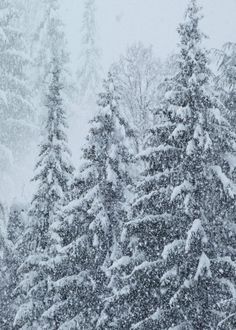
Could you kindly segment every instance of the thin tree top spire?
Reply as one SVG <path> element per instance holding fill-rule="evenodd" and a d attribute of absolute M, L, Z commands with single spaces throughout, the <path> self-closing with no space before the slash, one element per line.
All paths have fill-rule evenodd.
<path fill-rule="evenodd" d="M 184 22 L 179 25 L 178 31 L 180 38 L 179 49 L 180 47 L 180 55 L 178 59 L 179 72 L 174 79 L 177 83 L 193 92 L 193 96 L 195 95 L 196 91 L 199 91 L 199 86 L 203 86 L 207 84 L 209 80 L 210 74 L 208 66 L 208 61 L 206 51 L 201 44 L 203 38 L 205 38 L 205 34 L 201 30 L 199 27 L 199 22 L 202 17 L 201 12 L 201 8 L 197 4 L 197 0 L 191 0 L 187 9 Z M 189 101 L 195 99 L 195 97 L 189 97 Z M 193 88 L 189 89 L 190 85 Z"/>
<path fill-rule="evenodd" d="M 39 160 L 36 165 L 36 174 L 32 180 L 38 182 L 38 188 L 36 193 L 33 198 L 30 213 L 30 215 L 37 219 L 37 221 L 45 224 L 42 229 L 47 234 L 48 229 L 51 222 L 58 209 L 64 201 L 64 196 L 68 192 L 71 181 L 74 168 L 71 164 L 70 157 L 70 152 L 67 143 L 66 127 L 67 129 L 66 113 L 63 104 L 61 93 L 63 86 L 60 80 L 60 75 L 61 69 L 57 59 L 53 58 L 52 62 L 51 83 L 50 83 L 45 106 L 47 107 L 48 116 L 46 126 L 46 136 L 45 140 L 40 146 Z"/>
<path fill-rule="evenodd" d="M 67 138 L 65 133 L 63 132 L 64 128 L 68 127 L 66 120 L 66 116 L 61 95 L 61 92 L 63 88 L 60 77 L 61 75 L 61 69 L 57 59 L 53 57 L 52 64 L 52 70 L 51 74 L 52 76 L 51 83 L 49 87 L 49 92 L 47 96 L 46 105 L 49 109 L 47 125 L 46 126 L 48 130 L 48 138 L 52 143 L 52 136 L 54 136 L 54 140 L 62 141 L 67 142 Z"/>
<path fill-rule="evenodd" d="M 179 25 L 178 29 L 177 30 L 180 36 L 181 40 L 180 47 L 183 48 L 183 45 L 189 44 L 193 47 L 195 45 L 201 43 L 203 37 L 207 37 L 199 30 L 199 21 L 204 17 L 201 13 L 201 7 L 197 5 L 197 0 L 190 0 L 190 1 L 185 14 L 185 21 Z"/>
<path fill-rule="evenodd" d="M 190 0 L 186 11 L 185 16 L 189 16 L 188 15 L 193 17 L 194 16 L 197 14 L 199 14 L 199 11 L 203 8 L 198 5 L 198 1 L 196 0 Z"/>

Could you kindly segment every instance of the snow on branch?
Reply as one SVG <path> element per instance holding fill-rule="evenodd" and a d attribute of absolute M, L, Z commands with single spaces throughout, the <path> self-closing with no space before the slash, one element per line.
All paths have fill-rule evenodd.
<path fill-rule="evenodd" d="M 202 243 L 207 243 L 207 237 L 205 231 L 203 227 L 200 219 L 195 219 L 190 229 L 187 234 L 187 238 L 185 246 L 185 251 L 186 253 L 189 252 L 194 239 L 196 239 L 199 234 Z"/>
<path fill-rule="evenodd" d="M 212 166 L 211 168 L 212 170 L 216 175 L 222 184 L 225 192 L 227 194 L 232 198 L 235 198 L 236 192 L 236 186 L 223 172 L 221 167 L 219 166 Z"/>
<path fill-rule="evenodd" d="M 185 180 L 184 181 L 181 185 L 174 187 L 174 188 L 171 195 L 171 201 L 173 202 L 178 196 L 184 192 L 188 192 L 191 191 L 192 187 L 192 185 L 188 182 L 190 181 Z"/>

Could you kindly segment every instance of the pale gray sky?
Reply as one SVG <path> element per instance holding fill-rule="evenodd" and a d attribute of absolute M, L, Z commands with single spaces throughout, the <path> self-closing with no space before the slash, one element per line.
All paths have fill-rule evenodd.
<path fill-rule="evenodd" d="M 147 46 L 152 44 L 155 52 L 157 56 L 164 58 L 170 53 L 176 50 L 176 45 L 179 39 L 176 29 L 178 25 L 183 19 L 184 14 L 188 0 L 97 0 L 97 11 L 98 45 L 102 51 L 102 64 L 105 74 L 110 65 L 113 61 L 117 60 L 120 54 L 124 53 L 128 45 L 134 42 L 140 41 Z M 225 42 L 230 41 L 236 42 L 236 0 L 198 0 L 203 7 L 203 13 L 205 17 L 202 21 L 203 32 L 209 36 L 205 43 L 208 48 L 220 48 Z M 71 54 L 72 66 L 73 73 L 77 69 L 81 38 L 80 31 L 84 0 L 60 0 L 61 6 L 61 12 L 65 25 L 68 42 L 68 48 Z M 70 121 L 69 137 L 72 151 L 74 164 L 77 166 L 80 160 L 81 154 L 81 148 L 88 130 L 88 121 L 93 115 L 96 110 L 96 106 L 89 109 L 81 107 L 81 104 L 74 104 L 74 110 L 75 116 Z M 15 193 L 21 196 L 24 187 L 25 194 L 31 197 L 31 193 L 32 185 L 29 185 L 29 180 L 22 175 L 23 187 Z M 31 171 L 27 168 L 28 177 L 32 177 Z M 36 160 L 33 160 L 32 167 Z"/>
<path fill-rule="evenodd" d="M 105 69 L 124 52 L 127 46 L 135 41 L 141 41 L 146 45 L 152 44 L 156 53 L 163 58 L 171 52 L 175 50 L 178 39 L 176 28 L 183 18 L 188 0 L 97 0 L 97 23 L 99 35 L 98 44 L 102 51 L 102 63 Z M 201 23 L 203 30 L 210 38 L 206 41 L 206 46 L 210 48 L 220 48 L 225 41 L 232 41 L 236 42 L 236 0 L 199 0 L 200 5 L 203 7 L 203 12 L 204 18 Z M 62 8 L 62 14 L 66 25 L 69 47 L 72 57 L 74 64 L 78 57 L 80 45 L 80 30 L 83 7 L 83 0 L 61 0 Z"/>
<path fill-rule="evenodd" d="M 176 46 L 178 42 L 177 26 L 183 19 L 188 0 L 97 0 L 97 13 L 98 45 L 102 52 L 102 65 L 104 69 L 104 75 L 113 61 L 117 60 L 120 55 L 125 52 L 128 45 L 134 42 L 140 41 L 147 46 L 152 45 L 157 56 L 164 58 L 169 54 L 176 50 Z M 205 43 L 208 48 L 219 48 L 227 41 L 232 41 L 236 42 L 236 0 L 199 0 L 199 4 L 203 7 L 203 11 L 204 19 L 201 21 L 203 32 L 209 36 Z M 62 17 L 65 23 L 68 46 L 71 56 L 73 71 L 77 70 L 81 36 L 80 33 L 84 0 L 61 0 L 61 9 Z M 88 121 L 93 115 L 96 110 L 96 106 L 89 109 L 82 108 L 80 104 L 76 104 L 74 110 L 76 117 L 71 120 L 70 127 L 70 137 L 74 161 L 78 163 L 80 156 L 80 149 L 83 144 L 88 128 Z"/>

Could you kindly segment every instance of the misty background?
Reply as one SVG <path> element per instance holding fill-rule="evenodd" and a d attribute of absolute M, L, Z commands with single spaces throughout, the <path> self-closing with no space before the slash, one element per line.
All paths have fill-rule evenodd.
<path fill-rule="evenodd" d="M 188 0 L 97 0 L 95 13 L 96 27 L 96 45 L 100 54 L 101 79 L 103 79 L 112 63 L 117 61 L 121 55 L 126 53 L 127 47 L 140 41 L 145 47 L 151 46 L 156 57 L 163 61 L 168 56 L 175 53 L 177 49 L 178 35 L 176 27 L 181 22 Z M 200 4 L 203 8 L 202 12 L 204 17 L 200 23 L 207 36 L 204 42 L 207 49 L 220 49 L 225 42 L 229 41 L 236 42 L 235 24 L 236 18 L 236 0 L 200 0 Z M 84 0 L 61 0 L 59 10 L 60 18 L 63 22 L 69 60 L 70 73 L 73 84 L 77 87 L 76 73 L 82 64 L 79 57 L 83 46 L 81 42 L 82 36 L 82 23 L 84 11 Z M 72 101 L 66 105 L 69 119 L 69 141 L 75 167 L 80 163 L 81 151 L 87 133 L 89 120 L 93 117 L 97 109 L 95 99 L 89 104 L 83 104 L 75 96 Z M 33 176 L 34 161 L 38 151 L 36 144 L 31 154 L 28 154 L 17 172 L 11 173 L 13 183 L 3 187 L 2 194 L 9 203 L 13 201 L 29 201 L 31 197 L 33 186 L 29 179 Z M 36 20 L 32 19 L 32 26 L 38 20 L 39 11 Z M 26 0 L 31 7 L 31 0 Z"/>
<path fill-rule="evenodd" d="M 217 329 L 221 330 L 236 329 L 236 132 L 236 0 L 0 0 L 0 284 L 0 330 L 41 329 L 85 329 L 89 330 L 122 329 Z"/>
<path fill-rule="evenodd" d="M 155 55 L 163 60 L 170 54 L 176 52 L 178 40 L 177 26 L 182 19 L 188 2 L 187 0 L 97 0 L 96 9 L 97 44 L 101 52 L 101 62 L 104 78 L 111 64 L 117 60 L 121 54 L 125 53 L 128 46 L 141 41 L 144 46 L 152 46 Z M 236 42 L 236 29 L 235 25 L 236 15 L 236 0 L 226 0 L 223 4 L 221 0 L 202 0 L 198 3 L 202 5 L 204 18 L 200 23 L 208 38 L 205 40 L 205 44 L 208 49 L 216 48 L 220 49 L 226 40 Z M 61 0 L 61 17 L 65 25 L 65 29 L 68 43 L 68 48 L 71 58 L 71 63 L 72 73 L 77 70 L 79 63 L 79 54 L 81 50 L 81 24 L 83 12 L 83 6 L 84 2 L 81 0 Z M 80 154 L 79 150 L 83 144 L 83 140 L 86 134 L 88 121 L 94 114 L 95 109 L 90 109 L 89 113 L 78 104 L 74 104 L 74 110 L 76 118 L 76 124 L 71 121 L 70 140 L 75 162 L 79 161 Z"/>

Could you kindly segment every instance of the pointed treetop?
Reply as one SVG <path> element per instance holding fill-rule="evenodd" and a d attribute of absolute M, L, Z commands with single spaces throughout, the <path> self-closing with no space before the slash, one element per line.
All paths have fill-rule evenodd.
<path fill-rule="evenodd" d="M 187 8 L 185 14 L 185 19 L 198 19 L 198 20 L 202 18 L 202 14 L 201 16 L 200 12 L 202 9 L 202 7 L 198 5 L 197 0 L 190 0 Z"/>
<path fill-rule="evenodd" d="M 186 11 L 186 15 L 187 17 L 189 13 L 190 16 L 195 15 L 199 12 L 200 7 L 197 4 L 197 0 L 190 0 Z"/>
<path fill-rule="evenodd" d="M 117 89 L 115 85 L 113 76 L 111 72 L 108 72 L 108 76 L 107 79 L 104 79 L 103 84 L 104 92 L 100 93 L 99 94 L 99 98 L 98 105 L 105 107 L 109 105 L 111 106 L 111 110 L 114 110 L 118 104 L 119 98 Z"/>
<path fill-rule="evenodd" d="M 185 22 L 180 24 L 177 30 L 181 38 L 181 47 L 184 43 L 185 45 L 190 42 L 192 44 L 196 43 L 200 43 L 202 39 L 205 35 L 199 31 L 199 21 L 204 17 L 200 14 L 201 8 L 201 7 L 197 5 L 197 0 L 190 0 L 190 2 L 186 11 L 185 16 Z"/>

